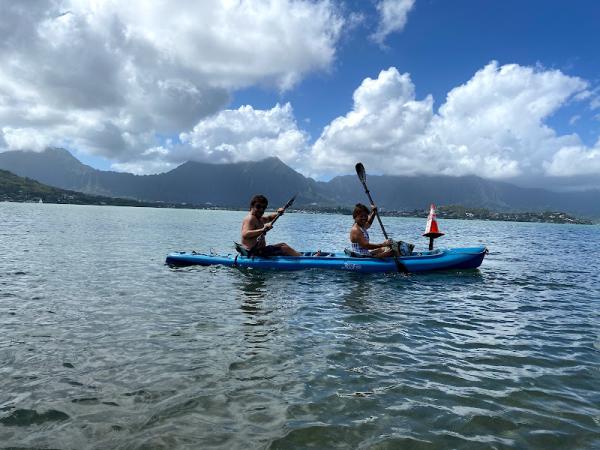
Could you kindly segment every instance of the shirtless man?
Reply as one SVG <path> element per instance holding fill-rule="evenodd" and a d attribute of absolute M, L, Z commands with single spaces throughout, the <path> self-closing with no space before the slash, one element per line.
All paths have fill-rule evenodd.
<path fill-rule="evenodd" d="M 249 212 L 242 222 L 241 237 L 241 244 L 248 250 L 252 249 L 256 244 L 253 254 L 259 256 L 300 256 L 301 254 L 285 243 L 280 243 L 272 245 L 266 245 L 265 235 L 273 226 L 271 222 L 279 215 L 284 214 L 284 208 L 278 208 L 277 213 L 264 216 L 263 215 L 268 204 L 267 198 L 262 195 L 256 195 L 251 199 Z M 257 240 L 262 235 L 257 245 Z"/>

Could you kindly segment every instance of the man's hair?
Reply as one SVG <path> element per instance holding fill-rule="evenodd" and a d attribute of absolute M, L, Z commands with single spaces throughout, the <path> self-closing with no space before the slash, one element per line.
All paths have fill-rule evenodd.
<path fill-rule="evenodd" d="M 358 203 L 357 203 L 354 208 L 352 215 L 355 220 L 360 214 L 364 212 L 364 213 L 369 214 L 370 211 L 369 210 L 364 204 Z"/>
<path fill-rule="evenodd" d="M 267 198 L 263 195 L 257 195 L 253 196 L 250 202 L 250 206 L 251 208 L 258 203 L 265 204 L 263 205 L 268 206 L 268 202 Z"/>

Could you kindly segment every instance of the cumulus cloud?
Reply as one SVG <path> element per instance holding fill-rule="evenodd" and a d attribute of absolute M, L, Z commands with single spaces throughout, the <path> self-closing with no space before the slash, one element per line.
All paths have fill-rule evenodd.
<path fill-rule="evenodd" d="M 166 153 L 162 153 L 162 152 L 154 154 L 155 157 L 151 158 L 141 159 L 143 158 L 153 154 L 153 153 L 144 152 L 139 159 L 123 163 L 115 163 L 111 165 L 111 169 L 120 172 L 132 173 L 138 175 L 162 173 L 173 169 L 179 165 L 178 163 L 170 162 L 162 159 L 169 154 L 169 151 L 165 149 Z"/>
<path fill-rule="evenodd" d="M 427 174 L 466 175 L 470 174 L 499 179 L 542 179 L 547 176 L 567 178 L 577 175 L 600 174 L 598 163 L 600 143 L 591 149 L 584 146 L 576 134 L 560 135 L 546 124 L 546 120 L 567 103 L 586 100 L 590 96 L 580 95 L 588 89 L 588 83 L 576 77 L 567 76 L 560 71 L 491 62 L 480 70 L 467 82 L 451 90 L 436 113 L 432 96 L 416 99 L 414 85 L 408 73 L 402 74 L 394 67 L 381 71 L 377 78 L 366 78 L 354 92 L 352 111 L 331 121 L 314 144 L 310 144 L 308 134 L 299 128 L 291 104 L 277 105 L 267 110 L 256 109 L 249 105 L 233 110 L 225 110 L 200 120 L 188 131 L 180 133 L 178 142 L 167 141 L 158 146 L 152 144 L 152 136 L 139 135 L 122 137 L 130 145 L 148 149 L 129 160 L 113 165 L 113 169 L 140 173 L 157 172 L 171 169 L 183 161 L 192 160 L 218 163 L 254 160 L 275 156 L 307 175 L 316 176 L 347 172 L 358 161 L 365 163 L 373 173 L 416 175 Z M 84 137 L 91 142 L 98 139 L 92 135 Z"/>
<path fill-rule="evenodd" d="M 177 142 L 168 139 L 162 145 L 149 148 L 127 161 L 112 164 L 111 169 L 138 174 L 157 173 L 167 171 L 186 161 L 194 161 L 216 163 L 229 163 L 264 159 L 268 157 L 277 157 L 292 167 L 308 167 L 306 159 L 308 152 L 308 134 L 298 128 L 291 105 L 289 103 L 282 105 L 277 104 L 269 110 L 258 110 L 249 105 L 242 106 L 234 110 L 224 110 L 200 121 L 189 131 L 181 133 Z"/>
<path fill-rule="evenodd" d="M 377 79 L 366 78 L 354 93 L 354 109 L 345 116 L 337 118 L 328 125 L 313 146 L 311 159 L 315 167 L 323 171 L 334 171 L 346 170 L 360 160 L 379 170 L 385 169 L 392 173 L 406 173 L 405 168 L 398 172 L 398 168 L 412 167 L 422 156 L 414 152 L 420 144 L 416 141 L 423 135 L 432 118 L 432 107 L 433 101 L 430 96 L 422 101 L 415 100 L 414 86 L 408 74 L 401 75 L 394 67 L 381 72 Z"/>
<path fill-rule="evenodd" d="M 382 45 L 389 34 L 401 31 L 405 26 L 407 22 L 407 18 L 408 14 L 413 7 L 416 0 L 381 0 L 377 5 L 377 9 L 379 16 L 379 23 L 376 32 L 371 36 L 375 41 L 381 45 Z"/>
<path fill-rule="evenodd" d="M 335 119 L 325 129 L 312 148 L 312 159 L 326 171 L 346 171 L 357 159 L 367 163 L 376 172 L 392 174 L 435 174 L 458 175 L 474 174 L 490 178 L 508 178 L 528 174 L 543 174 L 554 155 L 563 148 L 582 145 L 577 135 L 558 135 L 544 121 L 589 85 L 586 81 L 568 76 L 559 71 L 519 66 L 514 64 L 499 66 L 497 62 L 491 62 L 475 74 L 468 82 L 451 90 L 436 114 L 433 110 L 433 100 L 430 95 L 421 100 L 416 99 L 414 86 L 408 74 L 401 74 L 393 67 L 381 72 L 377 79 L 366 78 L 355 92 L 353 109 L 346 115 Z M 552 174 L 560 174 L 558 162 Z M 570 157 L 583 157 L 581 152 Z"/>
<path fill-rule="evenodd" d="M 578 175 L 600 175 L 600 139 L 592 149 L 582 146 L 575 146 L 563 147 L 553 155 L 551 161 L 544 164 L 547 174 L 553 176 L 559 176 L 564 177 Z"/>
<path fill-rule="evenodd" d="M 308 135 L 298 128 L 293 113 L 292 106 L 288 103 L 282 106 L 278 104 L 270 110 L 255 110 L 251 105 L 243 106 L 236 110 L 225 110 L 216 115 L 201 121 L 188 133 L 181 133 L 180 138 L 183 145 L 177 152 L 177 159 L 201 160 L 218 163 L 257 160 L 273 156 L 279 157 L 283 161 L 293 166 L 304 165 L 302 159 L 305 155 L 308 144 Z"/>
<path fill-rule="evenodd" d="M 3 125 L 1 141 L 11 148 L 41 149 L 45 145 L 74 145 L 81 151 L 117 159 L 123 164 L 141 159 L 144 151 L 161 145 L 160 135 L 177 135 L 224 108 L 233 90 L 259 84 L 282 90 L 291 88 L 309 72 L 328 70 L 335 58 L 335 48 L 345 21 L 330 0 L 253 0 L 231 1 L 209 0 L 198 2 L 175 0 L 170 2 L 63 0 L 40 0 L 35 2 L 4 2 L 0 23 L 0 121 Z M 34 134 L 25 140 L 23 130 L 34 130 Z"/>
<path fill-rule="evenodd" d="M 47 136 L 42 133 L 38 133 L 36 129 L 28 128 L 21 128 L 3 127 L 2 129 L 3 139 L 5 144 L 8 149 L 19 149 L 26 148 L 35 151 L 43 151 L 50 145 L 50 141 Z"/>
<path fill-rule="evenodd" d="M 233 91 L 258 84 L 282 91 L 293 87 L 310 72 L 329 70 L 335 59 L 335 51 L 343 29 L 354 27 L 365 17 L 349 13 L 345 19 L 333 0 L 208 0 L 201 2 L 175 0 L 171 2 L 64 0 L 41 0 L 34 2 L 4 2 L 0 23 L 0 149 L 26 149 L 39 151 L 49 146 L 72 148 L 116 161 L 112 168 L 141 174 L 168 170 L 185 161 L 234 162 L 276 156 L 307 175 L 347 173 L 359 159 L 374 172 L 394 174 L 474 174 L 490 178 L 595 176 L 599 174 L 600 144 L 586 147 L 577 134 L 559 134 L 548 125 L 548 119 L 568 103 L 585 102 L 594 113 L 600 106 L 598 89 L 578 77 L 568 76 L 558 70 L 490 62 L 467 81 L 451 90 L 436 111 L 432 95 L 417 99 L 410 75 L 392 67 L 373 78 L 366 78 L 354 91 L 351 111 L 332 119 L 312 146 L 307 133 L 299 128 L 290 103 L 262 110 L 249 105 L 234 109 L 225 109 Z M 378 1 L 379 26 L 372 38 L 382 46 L 389 34 L 402 30 L 415 0 Z M 571 125 L 580 119 L 571 115 Z"/>

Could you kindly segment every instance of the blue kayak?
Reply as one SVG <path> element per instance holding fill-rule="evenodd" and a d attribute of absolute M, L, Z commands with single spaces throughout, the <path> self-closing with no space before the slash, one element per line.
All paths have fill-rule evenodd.
<path fill-rule="evenodd" d="M 223 255 L 205 254 L 193 252 L 175 252 L 169 254 L 166 259 L 166 263 L 171 266 L 179 266 L 200 265 L 204 266 L 219 265 L 246 268 L 281 270 L 321 269 L 369 273 L 394 272 L 398 271 L 394 258 L 351 257 L 344 253 L 324 253 L 318 256 L 313 253 L 306 253 L 301 256 L 249 257 L 238 255 Z M 414 252 L 409 256 L 402 256 L 398 258 L 404 265 L 409 272 L 424 272 L 440 270 L 474 269 L 480 266 L 487 252 L 486 247 L 480 247 L 437 249 L 430 251 Z"/>

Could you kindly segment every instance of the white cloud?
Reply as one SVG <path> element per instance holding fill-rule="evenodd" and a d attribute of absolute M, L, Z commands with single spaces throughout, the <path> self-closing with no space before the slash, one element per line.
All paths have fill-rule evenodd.
<path fill-rule="evenodd" d="M 415 99 L 414 86 L 408 74 L 401 74 L 393 67 L 380 73 L 377 79 L 366 78 L 355 92 L 353 109 L 343 117 L 338 117 L 326 127 L 312 149 L 312 158 L 322 172 L 346 172 L 359 159 L 368 164 L 374 172 L 394 174 L 435 174 L 458 175 L 473 174 L 491 178 L 507 178 L 529 174 L 543 174 L 548 161 L 563 147 L 582 145 L 577 135 L 560 136 L 545 124 L 545 120 L 578 93 L 587 88 L 587 83 L 579 78 L 566 76 L 561 71 L 537 69 L 512 64 L 501 66 L 492 62 L 479 71 L 466 83 L 451 90 L 437 113 L 433 112 L 433 99 L 429 96 L 422 100 Z"/>
<path fill-rule="evenodd" d="M 306 156 L 308 152 L 308 135 L 298 128 L 290 103 L 283 105 L 276 104 L 271 110 L 257 110 L 248 105 L 232 110 L 225 110 L 201 120 L 188 132 L 180 133 L 180 143 L 174 143 L 170 140 L 159 146 L 149 148 L 127 161 L 112 164 L 111 168 L 118 171 L 145 174 L 157 173 L 169 170 L 186 161 L 196 161 L 216 163 L 226 163 L 256 160 L 276 156 L 286 163 L 297 168 L 308 167 Z"/>
<path fill-rule="evenodd" d="M 474 77 L 465 84 L 450 91 L 445 102 L 432 122 L 430 134 L 440 137 L 445 146 L 459 145 L 464 146 L 469 154 L 480 161 L 469 173 L 477 173 L 478 169 L 482 175 L 492 177 L 510 177 L 521 173 L 541 170 L 541 162 L 564 145 L 579 143 L 575 135 L 559 136 L 543 122 L 562 106 L 574 95 L 587 87 L 587 83 L 577 77 L 569 77 L 556 70 L 544 71 L 512 64 L 499 67 L 496 62 L 492 62 L 476 73 Z M 456 169 L 462 173 L 460 165 Z"/>
<path fill-rule="evenodd" d="M 50 144 L 50 140 L 44 134 L 37 132 L 37 130 L 30 128 L 21 128 L 3 127 L 2 130 L 3 139 L 8 150 L 18 150 L 24 148 L 39 152 L 45 150 Z"/>
<path fill-rule="evenodd" d="M 220 163 L 263 159 L 272 156 L 277 156 L 283 161 L 294 166 L 303 165 L 302 159 L 306 153 L 308 135 L 297 128 L 291 105 L 287 104 L 282 106 L 278 104 L 270 110 L 256 110 L 250 106 L 243 106 L 236 110 L 225 110 L 216 115 L 201 121 L 188 133 L 182 133 L 179 138 L 183 144 L 182 148 L 178 149 L 177 158 L 181 160 L 196 160 Z"/>
<path fill-rule="evenodd" d="M 146 160 L 132 161 L 125 163 L 115 163 L 111 165 L 111 169 L 118 172 L 124 172 L 139 175 L 156 174 L 166 172 L 173 169 L 180 164 L 170 163 L 159 159 L 157 160 Z"/>
<path fill-rule="evenodd" d="M 364 17 L 350 13 L 344 19 L 333 0 L 222 0 L 157 2 L 104 0 L 41 0 L 34 2 L 5 2 L 0 20 L 0 148 L 40 150 L 48 146 L 64 146 L 117 161 L 112 168 L 137 173 L 156 173 L 188 160 L 231 162 L 274 156 L 309 175 L 348 173 L 359 159 L 374 172 L 397 174 L 473 174 L 495 178 L 590 175 L 598 174 L 599 143 L 589 149 L 576 134 L 560 135 L 547 124 L 548 119 L 570 101 L 587 101 L 592 110 L 600 108 L 598 92 L 581 79 L 556 70 L 489 63 L 465 83 L 451 90 L 437 112 L 431 95 L 417 100 L 412 78 L 393 67 L 381 72 L 377 78 L 366 78 L 353 94 L 353 109 L 331 121 L 311 147 L 307 133 L 299 129 L 289 103 L 262 110 L 247 106 L 234 110 L 223 110 L 234 90 L 259 84 L 280 90 L 289 89 L 309 73 L 329 70 L 335 59 L 335 52 L 343 27 L 355 27 Z M 391 32 L 402 31 L 415 0 L 379 1 L 380 24 L 373 38 L 382 45 Z M 168 136 L 180 136 L 181 143 L 167 141 Z"/>
<path fill-rule="evenodd" d="M 232 1 L 206 0 L 201 2 L 178 0 L 168 2 L 67 0 L 40 0 L 35 2 L 4 2 L 0 22 L 0 122 L 9 132 L 0 139 L 15 148 L 20 145 L 61 145 L 67 141 L 83 152 L 93 153 L 125 163 L 136 160 L 146 149 L 162 145 L 157 135 L 176 135 L 191 128 L 202 119 L 218 112 L 227 104 L 232 90 L 258 84 L 281 90 L 288 89 L 311 72 L 328 70 L 334 62 L 336 46 L 345 22 L 331 0 L 250 0 Z M 29 142 L 12 130 L 36 129 Z"/>
<path fill-rule="evenodd" d="M 181 145 L 169 143 L 148 150 L 142 155 L 114 166 L 118 170 L 152 173 L 161 168 L 166 169 L 187 160 L 207 161 L 217 163 L 256 160 L 275 155 L 286 163 L 308 175 L 317 176 L 335 173 L 348 173 L 357 161 L 362 161 L 374 173 L 415 175 L 424 174 L 464 175 L 473 174 L 489 178 L 506 179 L 521 177 L 566 176 L 597 173 L 595 150 L 586 149 L 576 134 L 559 135 L 546 124 L 545 120 L 587 88 L 587 83 L 579 78 L 566 76 L 559 71 L 513 65 L 500 66 L 493 61 L 479 71 L 466 83 L 451 90 L 436 114 L 431 95 L 420 100 L 415 97 L 415 88 L 408 74 L 402 74 L 394 67 L 382 71 L 376 79 L 366 78 L 354 92 L 352 110 L 331 122 L 312 146 L 308 143 L 308 135 L 299 129 L 290 104 L 276 105 L 271 110 L 259 110 L 247 105 L 235 110 L 226 110 L 201 120 L 189 131 L 180 134 Z"/>
<path fill-rule="evenodd" d="M 600 175 L 600 139 L 596 144 L 594 148 L 590 149 L 583 146 L 574 146 L 562 148 L 554 154 L 551 161 L 545 164 L 546 171 L 548 175 L 558 176 L 589 175 Z"/>
<path fill-rule="evenodd" d="M 432 117 L 432 98 L 428 97 L 422 101 L 415 101 L 414 87 L 408 74 L 401 75 L 394 67 L 382 72 L 376 80 L 366 78 L 354 94 L 354 109 L 345 116 L 337 118 L 328 125 L 313 146 L 311 159 L 314 163 L 313 169 L 323 171 L 334 171 L 347 172 L 348 167 L 353 167 L 356 161 L 360 160 L 379 171 L 387 172 L 402 168 L 399 173 L 415 171 L 410 167 L 421 157 L 413 152 L 419 148 L 418 138 L 423 135 Z M 400 147 L 406 151 L 397 151 Z"/>
<path fill-rule="evenodd" d="M 380 0 L 377 5 L 377 9 L 379 14 L 379 23 L 376 32 L 371 36 L 376 42 L 382 45 L 389 34 L 401 31 L 405 26 L 407 22 L 407 18 L 408 14 L 413 7 L 416 0 Z"/>

